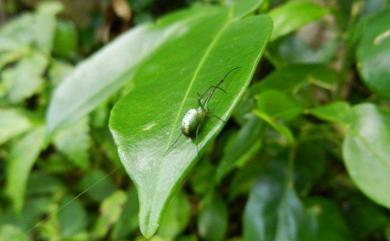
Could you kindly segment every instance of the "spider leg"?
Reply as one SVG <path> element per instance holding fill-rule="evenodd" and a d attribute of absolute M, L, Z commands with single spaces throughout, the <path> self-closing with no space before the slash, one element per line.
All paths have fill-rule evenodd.
<path fill-rule="evenodd" d="M 228 121 L 224 120 L 220 117 L 211 113 L 208 113 L 208 116 L 213 117 L 225 123 L 226 125 L 227 122 Z"/>

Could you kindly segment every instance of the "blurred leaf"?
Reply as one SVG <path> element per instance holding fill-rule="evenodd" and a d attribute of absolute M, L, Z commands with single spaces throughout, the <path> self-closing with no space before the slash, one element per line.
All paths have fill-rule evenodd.
<path fill-rule="evenodd" d="M 101 202 L 109 196 L 117 189 L 110 178 L 109 174 L 106 173 L 99 169 L 93 169 L 95 170 L 91 170 L 85 175 L 84 176 L 80 182 L 79 186 L 82 191 L 89 189 L 86 195 L 96 202 Z"/>
<path fill-rule="evenodd" d="M 191 173 L 190 180 L 189 179 L 192 188 L 197 195 L 201 196 L 206 194 L 215 187 L 214 183 L 211 183 L 210 180 L 211 177 L 214 177 L 215 173 L 215 166 L 211 164 L 209 160 L 207 159 L 203 159 L 195 166 L 196 170 L 195 172 Z"/>
<path fill-rule="evenodd" d="M 35 41 L 38 47 L 46 53 L 50 53 L 52 48 L 55 33 L 56 25 L 56 20 L 55 16 L 62 10 L 62 6 L 59 2 L 53 1 L 51 2 L 44 2 L 39 5 L 35 15 L 35 18 L 32 26 L 32 30 Z"/>
<path fill-rule="evenodd" d="M 189 224 L 191 212 L 191 206 L 187 197 L 183 192 L 180 192 L 173 196 L 173 197 L 168 204 L 167 208 L 164 211 L 162 217 L 160 221 L 160 227 L 157 235 L 168 240 L 174 240 L 187 226 Z"/>
<path fill-rule="evenodd" d="M 285 124 L 285 122 L 289 121 L 299 116 L 303 109 L 300 103 L 293 98 L 289 95 L 283 92 L 275 90 L 266 90 L 257 96 L 257 107 L 254 112 L 254 114 L 266 122 L 283 136 L 291 143 L 295 141 L 292 133 L 289 128 Z"/>
<path fill-rule="evenodd" d="M 198 226 L 199 234 L 204 240 L 209 241 L 219 241 L 224 240 L 227 231 L 228 225 L 228 210 L 224 201 L 224 200 L 215 193 L 213 193 L 206 197 L 201 204 L 202 205 L 201 209 L 199 213 L 198 222 Z"/>
<path fill-rule="evenodd" d="M 113 240 L 117 240 L 121 238 L 124 238 L 137 229 L 138 225 L 138 210 L 139 212 L 137 193 L 135 188 L 131 188 L 127 193 L 127 200 L 124 206 L 120 216 L 119 220 L 115 223 L 111 232 L 111 236 Z"/>
<path fill-rule="evenodd" d="M 233 8 L 234 8 L 234 12 L 233 14 L 237 17 L 235 18 L 240 18 L 252 13 L 260 7 L 264 2 L 264 0 L 235 0 Z"/>
<path fill-rule="evenodd" d="M 59 132 L 58 132 L 53 141 L 56 148 L 61 152 L 65 154 L 74 164 L 83 169 L 87 169 L 90 163 L 89 158 L 89 150 L 91 143 L 89 132 L 89 125 L 88 118 L 84 118 L 79 121 L 73 125 L 65 128 Z"/>
<path fill-rule="evenodd" d="M 6 90 L 7 99 L 14 103 L 20 102 L 38 92 L 42 87 L 44 80 L 42 76 L 46 68 L 48 61 L 45 56 L 36 52 L 33 52 L 20 60 L 16 66 L 7 69 L 2 72 L 1 77 Z"/>
<path fill-rule="evenodd" d="M 64 189 L 64 186 L 61 181 L 54 176 L 52 176 L 44 172 L 40 171 L 36 171 L 32 173 L 31 174 L 31 175 L 28 182 L 27 189 L 27 195 L 54 194 L 52 193 L 58 192 Z"/>
<path fill-rule="evenodd" d="M 194 9 L 178 12 L 161 19 L 156 23 L 152 23 L 141 25 L 127 32 L 82 63 L 66 78 L 56 90 L 51 101 L 47 115 L 48 131 L 52 133 L 65 126 L 75 122 L 87 114 L 120 89 L 125 84 L 132 81 L 137 68 L 155 51 L 168 41 L 180 35 L 187 21 L 192 21 L 201 15 L 195 13 Z"/>
<path fill-rule="evenodd" d="M 253 185 L 257 179 L 259 175 L 264 169 L 261 165 L 259 165 L 256 163 L 250 163 L 239 170 L 235 176 L 234 176 L 229 189 L 229 200 L 231 200 L 235 199 L 238 195 L 247 193 L 251 190 Z"/>
<path fill-rule="evenodd" d="M 307 1 L 290 1 L 270 11 L 270 15 L 273 20 L 274 24 L 274 29 L 271 40 L 273 40 L 287 34 L 292 32 L 311 22 L 319 19 L 328 13 L 327 9 L 311 2 Z"/>
<path fill-rule="evenodd" d="M 250 194 L 249 200 L 245 208 L 244 221 L 244 241 L 283 241 L 287 240 L 291 241 L 296 240 L 298 241 L 313 240 L 312 231 L 309 225 L 309 219 L 301 202 L 298 198 L 290 183 L 286 179 L 287 174 L 277 168 L 273 167 L 265 172 L 253 188 Z"/>
<path fill-rule="evenodd" d="M 350 241 L 354 240 L 351 233 L 338 208 L 334 203 L 328 200 L 321 198 L 311 198 L 307 200 L 306 205 L 308 208 L 310 214 L 313 218 L 314 223 L 316 228 L 316 240 L 333 241 Z"/>
<path fill-rule="evenodd" d="M 93 234 L 94 238 L 100 239 L 106 236 L 111 228 L 119 219 L 123 210 L 127 197 L 126 193 L 122 191 L 116 191 L 108 197 L 103 201 L 100 207 L 100 215 L 94 228 Z"/>
<path fill-rule="evenodd" d="M 389 216 L 387 212 L 379 207 L 369 200 L 360 195 L 358 195 L 355 193 L 348 193 L 349 202 L 347 204 L 345 209 L 344 214 L 352 231 L 354 236 L 358 240 L 368 240 L 371 235 L 385 227 L 386 223 L 390 222 L 389 221 Z"/>
<path fill-rule="evenodd" d="M 54 87 L 61 83 L 67 75 L 68 75 L 73 71 L 74 67 L 71 65 L 67 63 L 59 61 L 52 61 L 51 66 L 49 72 L 49 78 L 53 86 Z"/>
<path fill-rule="evenodd" d="M 14 209 L 18 212 L 20 212 L 23 206 L 24 200 L 25 190 L 29 174 L 34 163 L 39 155 L 41 151 L 44 147 L 44 127 L 36 127 L 26 134 L 19 140 L 12 145 L 11 151 L 10 155 L 8 159 L 7 178 L 6 189 L 5 191 L 11 199 L 13 203 Z"/>
<path fill-rule="evenodd" d="M 265 90 L 257 96 L 257 111 L 265 114 L 275 119 L 279 119 L 287 121 L 291 120 L 299 116 L 302 111 L 302 107 L 300 103 L 287 94 L 283 92 L 276 90 Z"/>
<path fill-rule="evenodd" d="M 294 161 L 295 177 L 295 185 L 298 193 L 307 193 L 310 189 L 326 171 L 326 163 L 325 144 L 322 140 L 308 140 L 303 142 L 300 142 L 296 149 L 296 156 Z"/>
<path fill-rule="evenodd" d="M 346 135 L 343 145 L 343 154 L 346 166 L 349 174 L 361 191 L 374 201 L 390 209 L 390 149 L 387 147 L 390 142 L 390 113 L 379 108 L 372 104 L 362 104 L 353 108 L 353 122 Z"/>
<path fill-rule="evenodd" d="M 28 236 L 21 230 L 14 226 L 10 225 L 2 225 L 4 226 L 0 226 L 0 240 L 7 241 L 28 241 L 30 240 Z"/>
<path fill-rule="evenodd" d="M 56 26 L 55 37 L 54 36 L 53 49 L 53 53 L 58 56 L 64 58 L 70 58 L 75 56 L 77 52 L 78 42 L 78 34 L 76 28 L 72 22 L 68 21 L 59 21 Z"/>
<path fill-rule="evenodd" d="M 268 89 L 275 89 L 281 91 L 293 93 L 297 93 L 301 89 L 310 84 L 322 87 L 323 88 L 331 90 L 335 88 L 338 81 L 338 75 L 336 71 L 324 65 L 318 64 L 294 64 L 290 65 L 287 65 L 277 69 L 270 74 L 264 79 L 262 81 L 255 84 L 250 88 L 252 95 L 256 95 Z"/>
<path fill-rule="evenodd" d="M 239 21 L 233 20 L 231 9 L 209 8 L 199 8 L 202 14 L 197 13 L 185 23 L 184 27 L 187 31 L 169 41 L 156 51 L 150 59 L 141 66 L 136 75 L 134 82 L 135 88 L 117 103 L 112 111 L 110 119 L 110 129 L 118 147 L 122 163 L 138 187 L 140 202 L 140 226 L 143 234 L 148 238 L 157 230 L 159 218 L 166 201 L 194 164 L 198 154 L 205 146 L 221 129 L 224 123 L 216 119 L 208 119 L 199 134 L 196 144 L 190 138 L 181 137 L 176 144 L 175 139 L 182 135 L 180 131 L 181 120 L 187 111 L 198 106 L 198 92 L 202 93 L 211 86 L 216 84 L 227 72 L 238 66 L 242 67 L 231 74 L 222 87 L 226 89 L 226 93 L 217 93 L 209 104 L 213 114 L 222 118 L 227 119 L 247 86 L 271 32 L 271 21 L 266 15 L 251 16 Z M 170 55 L 169 61 L 165 58 Z"/>
<path fill-rule="evenodd" d="M 6 142 L 10 139 L 23 133 L 29 130 L 32 126 L 32 124 L 28 118 L 21 111 L 14 109 L 4 109 L 0 108 L 0 145 Z"/>
<path fill-rule="evenodd" d="M 358 46 L 357 53 L 358 69 L 363 78 L 365 83 L 374 93 L 387 98 L 390 98 L 390 68 L 388 68 L 390 61 L 390 8 L 386 8 L 386 9 L 376 14 L 368 21 L 361 40 Z"/>
<path fill-rule="evenodd" d="M 236 166 L 242 166 L 261 148 L 262 142 L 262 135 L 264 131 L 264 123 L 255 116 L 251 116 L 250 118 L 244 125 L 240 130 L 232 146 L 226 146 L 222 159 L 217 169 L 216 175 L 216 179 L 218 183 L 222 181 L 223 177 L 232 170 Z"/>
<path fill-rule="evenodd" d="M 336 101 L 323 106 L 321 106 L 311 109 L 307 110 L 306 112 L 311 114 L 322 120 L 329 121 L 341 124 L 347 124 L 351 122 L 351 107 L 347 102 L 337 101 Z"/>
<path fill-rule="evenodd" d="M 80 232 L 86 228 L 88 223 L 88 217 L 87 213 L 82 204 L 80 200 L 71 196 L 66 196 L 62 201 L 59 206 L 58 213 L 58 225 L 60 232 L 62 238 L 70 237 Z"/>

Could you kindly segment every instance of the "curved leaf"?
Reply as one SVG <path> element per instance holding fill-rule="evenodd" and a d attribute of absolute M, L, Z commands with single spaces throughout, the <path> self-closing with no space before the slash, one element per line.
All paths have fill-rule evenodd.
<path fill-rule="evenodd" d="M 389 66 L 390 62 L 390 7 L 373 16 L 368 22 L 362 37 L 361 41 L 358 46 L 357 53 L 359 71 L 368 87 L 375 93 L 390 99 L 390 70 Z"/>
<path fill-rule="evenodd" d="M 388 144 L 390 141 L 390 113 L 386 112 L 371 104 L 362 104 L 353 108 L 353 122 L 348 132 L 343 144 L 343 154 L 348 172 L 358 187 L 369 197 L 373 200 L 382 205 L 390 209 L 390 150 Z"/>
<path fill-rule="evenodd" d="M 110 128 L 114 137 L 123 164 L 136 185 L 139 193 L 140 207 L 140 222 L 141 230 L 145 236 L 150 237 L 157 230 L 161 212 L 171 194 L 194 163 L 198 153 L 218 132 L 222 127 L 223 123 L 216 119 L 208 119 L 199 134 L 197 141 L 181 136 L 175 145 L 175 139 L 181 135 L 180 128 L 182 117 L 189 109 L 197 107 L 197 92 L 201 93 L 217 83 L 226 73 L 237 66 L 242 67 L 230 75 L 222 86 L 227 94 L 217 92 L 210 102 L 210 108 L 212 113 L 222 118 L 227 119 L 249 82 L 258 62 L 263 49 L 271 33 L 271 19 L 266 16 L 251 16 L 235 22 L 231 9 L 213 8 L 202 9 L 203 15 L 187 21 L 181 33 L 168 41 L 149 58 L 140 68 L 135 77 L 135 88 L 114 106 L 110 121 Z"/>
<path fill-rule="evenodd" d="M 70 74 L 66 78 L 58 87 L 54 93 L 47 114 L 47 128 L 49 133 L 52 134 L 58 129 L 75 122 L 87 114 L 122 87 L 127 82 L 131 81 L 134 75 L 136 68 L 154 51 L 169 39 L 179 36 L 186 27 L 188 21 L 203 15 L 202 11 L 195 11 L 191 9 L 170 15 L 153 24 L 144 24 L 124 34 L 82 63 Z"/>
<path fill-rule="evenodd" d="M 283 5 L 272 10 L 270 14 L 274 22 L 274 31 L 272 35 L 272 40 L 292 32 L 307 24 L 320 18 L 329 12 L 324 8 L 318 5 L 308 1 L 291 1 Z"/>

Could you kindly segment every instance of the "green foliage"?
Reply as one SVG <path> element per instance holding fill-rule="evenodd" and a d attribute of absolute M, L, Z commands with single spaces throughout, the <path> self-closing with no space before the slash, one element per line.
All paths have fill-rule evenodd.
<path fill-rule="evenodd" d="M 356 1 L 202 0 L 152 1 L 135 0 L 113 1 L 88 1 L 6 1 L 0 14 L 0 183 L 0 240 L 30 241 L 34 240 L 67 241 L 105 240 L 204 241 L 369 241 L 390 240 L 390 185 L 390 104 L 389 99 L 390 19 L 389 0 Z M 202 93 L 209 97 L 207 117 L 201 121 L 198 131 L 188 138 L 181 133 L 182 119 L 189 109 L 198 108 Z M 237 67 L 222 83 L 217 84 L 228 72 Z"/>

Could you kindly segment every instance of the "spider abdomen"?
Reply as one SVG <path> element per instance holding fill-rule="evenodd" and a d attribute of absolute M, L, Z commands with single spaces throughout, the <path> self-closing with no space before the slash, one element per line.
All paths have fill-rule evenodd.
<path fill-rule="evenodd" d="M 182 120 L 181 130 L 182 134 L 188 137 L 194 137 L 200 129 L 203 123 L 206 116 L 206 112 L 203 108 L 199 108 L 197 109 L 191 109 L 186 112 Z"/>

